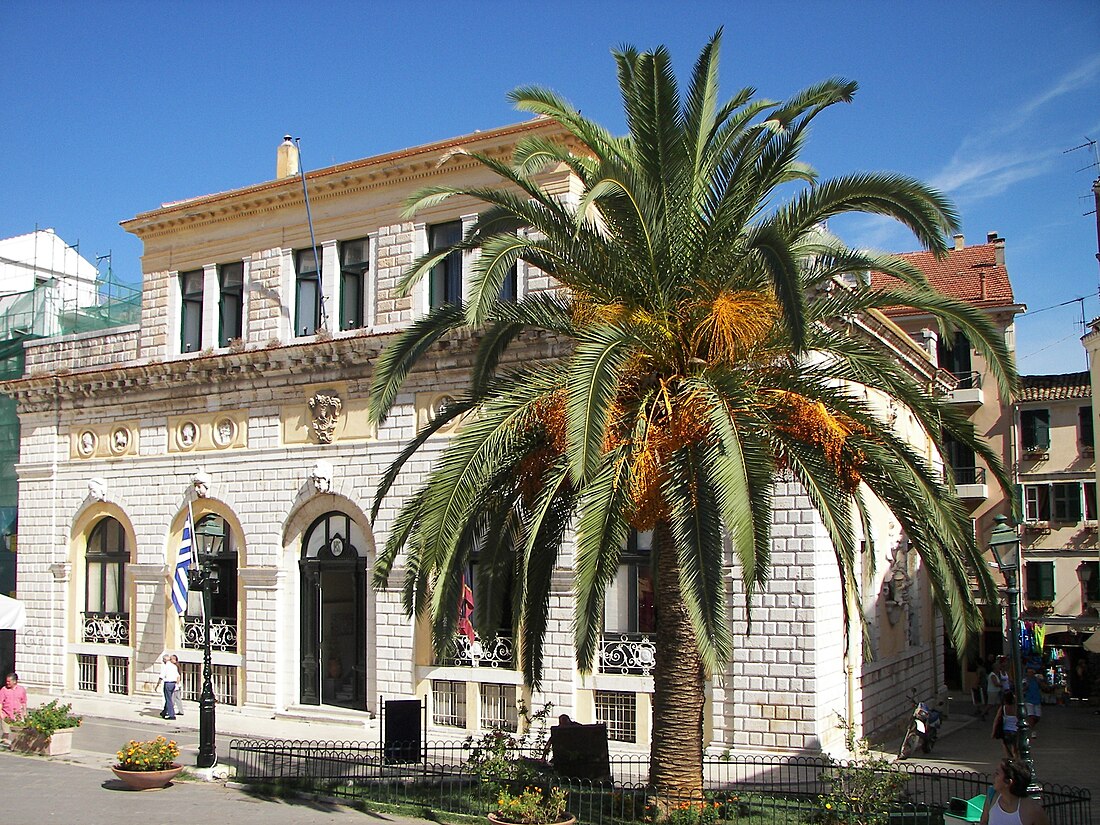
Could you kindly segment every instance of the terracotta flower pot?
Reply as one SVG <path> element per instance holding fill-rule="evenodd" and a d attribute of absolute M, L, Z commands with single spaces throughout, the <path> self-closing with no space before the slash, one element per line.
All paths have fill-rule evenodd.
<path fill-rule="evenodd" d="M 508 820 L 502 819 L 495 813 L 489 813 L 487 816 L 489 822 L 498 824 L 499 825 L 513 825 Z M 559 820 L 551 825 L 575 825 L 576 821 L 576 817 L 567 814 L 567 818 Z"/>
<path fill-rule="evenodd" d="M 169 769 L 150 771 L 127 771 L 113 766 L 112 771 L 118 778 L 132 790 L 140 790 L 160 789 L 168 786 L 171 782 L 182 770 L 184 766 L 174 763 Z"/>

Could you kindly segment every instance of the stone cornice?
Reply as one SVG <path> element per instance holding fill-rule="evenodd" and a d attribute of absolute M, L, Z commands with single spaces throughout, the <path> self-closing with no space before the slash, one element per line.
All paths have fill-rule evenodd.
<path fill-rule="evenodd" d="M 274 567 L 241 567 L 238 572 L 239 579 L 243 587 L 247 589 L 276 589 L 284 575 L 280 568 Z"/>
<path fill-rule="evenodd" d="M 284 382 L 287 376 L 297 375 L 308 376 L 309 384 L 343 380 L 361 380 L 369 376 L 375 360 L 394 333 L 354 335 L 281 346 L 239 351 L 224 350 L 217 353 L 164 361 L 132 363 L 39 375 L 0 383 L 0 392 L 16 399 L 20 413 L 41 412 L 53 409 L 59 401 L 83 405 L 90 398 L 116 405 L 123 394 L 140 392 L 142 401 L 156 400 L 159 395 L 177 394 L 186 386 L 206 393 L 216 386 L 230 387 L 246 382 L 253 387 Z M 434 352 L 447 360 L 446 369 L 468 369 L 476 354 L 476 333 L 464 328 L 451 332 L 438 343 Z M 517 350 L 505 360 L 558 357 L 563 354 L 568 344 L 545 332 L 530 332 L 523 337 L 528 349 Z"/>
<path fill-rule="evenodd" d="M 517 139 L 535 133 L 565 137 L 559 124 L 547 118 L 537 118 L 531 121 L 337 165 L 307 173 L 306 178 L 311 202 L 317 203 L 351 193 L 366 191 L 388 185 L 397 179 L 412 180 L 481 167 L 476 161 L 462 157 L 462 150 L 476 151 L 507 160 Z M 301 177 L 295 176 L 239 189 L 190 199 L 145 212 L 119 224 L 126 230 L 143 239 L 170 233 L 182 227 L 217 223 L 300 205 L 303 201 Z"/>
<path fill-rule="evenodd" d="M 168 573 L 168 567 L 166 563 L 160 564 L 134 563 L 129 563 L 127 566 L 127 574 L 134 583 L 155 584 L 163 584 L 166 580 Z"/>

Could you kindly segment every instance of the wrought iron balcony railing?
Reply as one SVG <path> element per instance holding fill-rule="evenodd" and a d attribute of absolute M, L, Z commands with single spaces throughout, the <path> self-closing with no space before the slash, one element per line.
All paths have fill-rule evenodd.
<path fill-rule="evenodd" d="M 952 467 L 956 485 L 979 485 L 986 484 L 986 469 L 983 467 Z"/>
<path fill-rule="evenodd" d="M 130 628 L 129 615 L 125 613 L 87 611 L 82 614 L 83 622 L 82 638 L 84 642 L 109 644 L 128 645 L 130 640 Z"/>
<path fill-rule="evenodd" d="M 462 634 L 456 634 L 449 650 L 440 663 L 446 666 L 508 668 L 514 667 L 514 650 L 513 639 L 508 635 L 498 635 L 487 641 L 483 641 L 475 635 L 473 640 Z"/>
<path fill-rule="evenodd" d="M 652 672 L 655 659 L 655 645 L 651 634 L 641 633 L 605 633 L 601 638 L 599 652 L 599 668 L 601 673 L 612 674 L 649 676 Z"/>
<path fill-rule="evenodd" d="M 974 371 L 966 372 L 953 372 L 952 375 L 956 378 L 957 382 L 955 389 L 959 390 L 974 389 L 982 389 L 982 373 Z"/>
<path fill-rule="evenodd" d="M 212 651 L 237 652 L 237 622 L 235 618 L 210 617 L 211 647 Z M 184 621 L 184 627 L 182 647 L 189 649 L 204 649 L 204 629 L 202 617 L 185 616 Z"/>

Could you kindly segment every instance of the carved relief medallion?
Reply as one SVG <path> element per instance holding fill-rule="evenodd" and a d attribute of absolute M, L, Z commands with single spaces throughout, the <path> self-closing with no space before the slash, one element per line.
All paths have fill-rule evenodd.
<path fill-rule="evenodd" d="M 131 436 L 128 429 L 124 427 L 117 427 L 111 432 L 110 448 L 112 452 L 117 455 L 125 454 L 129 446 Z"/>
<path fill-rule="evenodd" d="M 223 417 L 216 421 L 213 428 L 212 435 L 215 444 L 220 447 L 225 447 L 230 445 L 233 441 L 236 435 L 236 424 L 231 418 Z"/>
<path fill-rule="evenodd" d="M 343 404 L 340 398 L 336 396 L 318 392 L 307 401 L 313 416 L 312 427 L 320 443 L 327 444 L 332 442 L 336 426 L 339 420 Z"/>
<path fill-rule="evenodd" d="M 83 457 L 89 457 L 93 455 L 96 449 L 98 439 L 95 433 L 90 430 L 85 430 L 79 434 L 78 445 L 78 452 Z"/>
<path fill-rule="evenodd" d="M 185 449 L 190 449 L 194 447 L 198 438 L 198 428 L 194 421 L 185 421 L 179 427 L 177 434 L 177 442 L 180 448 Z"/>

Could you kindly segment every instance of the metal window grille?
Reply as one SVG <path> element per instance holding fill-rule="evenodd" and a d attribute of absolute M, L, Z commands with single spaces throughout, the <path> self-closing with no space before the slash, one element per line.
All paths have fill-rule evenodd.
<path fill-rule="evenodd" d="M 237 706 L 238 667 L 231 665 L 212 665 L 211 680 L 215 700 L 220 704 Z M 198 702 L 201 698 L 202 686 L 202 664 L 197 662 L 180 662 L 182 700 Z"/>
<path fill-rule="evenodd" d="M 482 684 L 480 689 L 481 707 L 481 726 L 486 729 L 493 728 L 513 732 L 518 730 L 518 711 L 516 705 L 516 688 L 512 685 Z"/>
<path fill-rule="evenodd" d="M 98 656 L 91 654 L 77 654 L 77 689 L 81 691 L 96 692 L 98 687 Z"/>
<path fill-rule="evenodd" d="M 637 742 L 637 702 L 635 693 L 612 691 L 596 691 L 595 696 L 596 721 L 606 725 L 609 741 Z"/>
<path fill-rule="evenodd" d="M 466 687 L 464 682 L 444 680 L 433 680 L 432 684 L 433 698 L 433 724 L 438 726 L 466 728 Z"/>
<path fill-rule="evenodd" d="M 112 694 L 129 695 L 129 668 L 130 662 L 128 657 L 107 656 L 108 672 L 108 691 Z"/>

